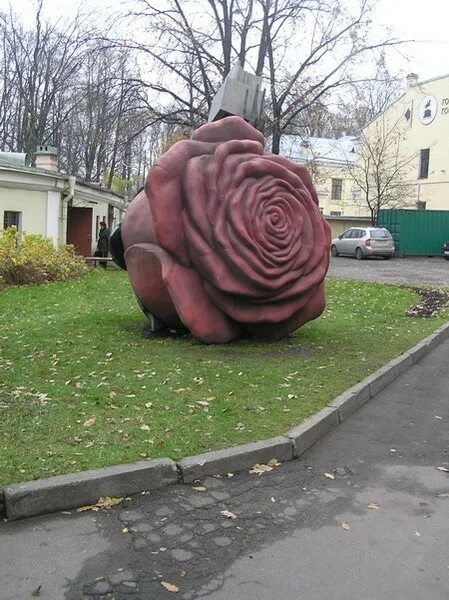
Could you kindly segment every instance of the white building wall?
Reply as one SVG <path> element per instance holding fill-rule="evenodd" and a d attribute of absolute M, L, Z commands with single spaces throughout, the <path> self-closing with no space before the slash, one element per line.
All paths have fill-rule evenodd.
<path fill-rule="evenodd" d="M 41 191 L 7 188 L 0 187 L 0 217 L 1 221 L 0 226 L 3 228 L 4 211 L 22 212 L 21 225 L 22 232 L 33 234 L 47 235 L 47 225 L 46 221 L 47 207 L 47 193 Z"/>

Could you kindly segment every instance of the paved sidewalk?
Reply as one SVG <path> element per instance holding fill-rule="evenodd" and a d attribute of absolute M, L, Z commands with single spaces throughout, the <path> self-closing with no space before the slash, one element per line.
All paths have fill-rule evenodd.
<path fill-rule="evenodd" d="M 0 525 L 0 600 L 32 599 L 32 591 L 41 586 L 38 597 L 44 600 L 116 599 L 155 600 L 168 598 L 226 600 L 447 600 L 449 596 L 449 474 L 436 467 L 449 468 L 449 340 L 349 418 L 302 457 L 261 476 L 248 474 L 219 479 L 209 478 L 200 484 L 206 491 L 188 486 L 175 486 L 135 498 L 106 512 L 54 515 Z M 177 586 L 178 593 L 168 591 L 160 582 Z M 237 516 L 226 519 L 221 513 L 225 509 Z"/>

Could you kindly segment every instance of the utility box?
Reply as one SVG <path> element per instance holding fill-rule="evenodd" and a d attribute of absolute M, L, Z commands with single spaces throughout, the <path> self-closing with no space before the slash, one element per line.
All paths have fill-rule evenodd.
<path fill-rule="evenodd" d="M 441 256 L 441 249 L 444 242 L 449 240 L 449 211 L 393 209 L 380 209 L 377 215 L 377 226 L 386 228 L 393 236 L 397 253 L 401 256 L 413 255 L 418 256 Z"/>
<path fill-rule="evenodd" d="M 264 91 L 262 91 L 262 78 L 247 72 L 238 64 L 232 68 L 222 84 L 212 102 L 209 114 L 209 122 L 215 121 L 228 116 L 240 116 L 256 128 L 261 129 L 263 125 L 264 107 Z"/>

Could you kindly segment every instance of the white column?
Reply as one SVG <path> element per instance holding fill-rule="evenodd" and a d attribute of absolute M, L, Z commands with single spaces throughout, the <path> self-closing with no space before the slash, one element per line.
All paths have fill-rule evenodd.
<path fill-rule="evenodd" d="M 58 243 L 59 233 L 59 214 L 60 208 L 61 196 L 60 192 L 54 191 L 48 191 L 47 194 L 46 221 L 46 237 L 51 238 L 55 247 Z"/>

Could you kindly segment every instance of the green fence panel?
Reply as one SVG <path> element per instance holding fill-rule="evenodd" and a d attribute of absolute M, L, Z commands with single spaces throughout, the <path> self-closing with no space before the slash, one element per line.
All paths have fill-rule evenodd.
<path fill-rule="evenodd" d="M 402 256 L 410 255 L 433 256 L 441 255 L 441 246 L 445 241 L 449 241 L 449 211 L 424 211 L 400 209 L 383 209 L 378 211 L 377 220 L 377 226 L 388 228 L 394 239 L 397 253 Z"/>

